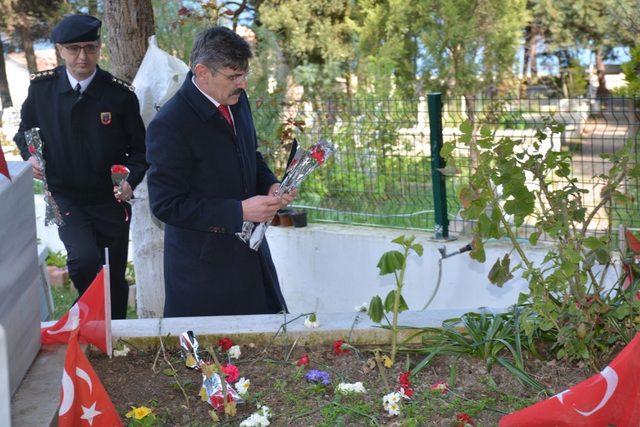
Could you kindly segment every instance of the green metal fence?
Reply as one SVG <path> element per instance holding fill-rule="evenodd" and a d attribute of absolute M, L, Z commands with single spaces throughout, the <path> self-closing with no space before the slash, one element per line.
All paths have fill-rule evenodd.
<path fill-rule="evenodd" d="M 334 159 L 315 172 L 304 184 L 295 206 L 307 209 L 311 220 L 318 221 L 432 230 L 440 237 L 447 237 L 449 225 L 453 234 L 463 232 L 465 225 L 457 214 L 460 208 L 456 194 L 468 176 L 471 163 L 467 152 L 460 151 L 456 163 L 458 174 L 444 178 L 437 169 L 444 166 L 441 160 L 431 155 L 438 152 L 437 144 L 455 137 L 462 122 L 471 116 L 478 124 L 486 124 L 497 129 L 497 136 L 510 136 L 528 141 L 534 137 L 534 129 L 543 125 L 546 116 L 566 125 L 566 131 L 552 139 L 552 148 L 572 152 L 573 173 L 582 186 L 591 191 L 585 200 L 587 207 L 598 203 L 599 191 L 593 177 L 607 169 L 608 165 L 599 154 L 618 150 L 628 138 L 636 140 L 636 156 L 640 160 L 639 126 L 640 112 L 638 100 L 626 98 L 560 100 L 543 98 L 513 100 L 489 98 L 465 99 L 440 99 L 438 94 L 423 98 L 412 100 L 333 100 L 314 105 L 310 103 L 284 103 L 276 99 L 262 100 L 254 105 L 254 115 L 261 149 L 276 171 L 281 175 L 288 148 L 279 143 L 283 124 L 289 119 L 305 123 L 305 131 L 297 136 L 302 145 L 309 145 L 320 138 L 329 139 L 336 145 Z M 633 205 L 608 207 L 595 221 L 596 231 L 605 232 L 620 223 L 632 228 L 640 228 L 640 186 L 638 182 L 627 181 L 627 191 L 638 195 Z"/>

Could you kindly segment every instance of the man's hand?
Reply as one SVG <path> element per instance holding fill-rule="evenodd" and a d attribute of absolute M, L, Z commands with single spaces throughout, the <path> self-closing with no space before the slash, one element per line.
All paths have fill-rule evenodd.
<path fill-rule="evenodd" d="M 127 181 L 123 181 L 120 187 L 114 185 L 113 189 L 114 197 L 120 202 L 127 202 L 131 199 L 133 195 L 133 191 L 131 187 Z"/>
<path fill-rule="evenodd" d="M 297 197 L 298 193 L 297 189 L 295 189 L 290 192 L 276 196 L 280 199 L 281 203 L 281 208 L 288 205 Z M 268 194 L 274 196 L 276 192 L 280 187 L 280 183 L 274 183 L 270 188 Z"/>
<path fill-rule="evenodd" d="M 35 156 L 30 156 L 32 157 L 29 157 L 28 161 L 31 165 L 34 177 L 36 179 L 42 180 L 44 176 L 42 170 L 41 165 L 39 161 Z"/>
<path fill-rule="evenodd" d="M 265 222 L 270 221 L 281 207 L 281 201 L 279 198 L 272 195 L 263 196 L 259 195 L 242 201 L 243 220 L 254 222 Z"/>

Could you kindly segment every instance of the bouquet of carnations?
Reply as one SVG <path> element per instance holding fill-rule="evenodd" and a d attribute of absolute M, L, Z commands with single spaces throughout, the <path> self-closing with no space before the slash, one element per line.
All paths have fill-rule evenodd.
<path fill-rule="evenodd" d="M 122 186 L 130 174 L 130 170 L 126 166 L 117 164 L 111 166 L 111 177 L 113 185 L 118 188 L 117 192 L 122 192 Z"/>
<path fill-rule="evenodd" d="M 325 163 L 328 158 L 332 155 L 335 149 L 329 142 L 321 140 L 308 150 L 296 150 L 287 168 L 285 176 L 281 183 L 276 195 L 277 196 L 285 194 L 298 188 L 306 177 L 318 167 Z M 244 221 L 241 233 L 237 233 L 238 237 L 244 241 L 254 250 L 258 250 L 264 238 L 265 233 L 269 223 L 263 222 L 256 225 L 249 221 Z"/>
<path fill-rule="evenodd" d="M 45 216 L 45 225 L 55 224 L 60 227 L 64 224 L 60 210 L 55 200 L 48 189 L 48 185 L 45 170 L 45 162 L 43 152 L 44 148 L 44 144 L 40 136 L 39 128 L 35 127 L 26 131 L 25 132 L 25 138 L 28 148 L 30 154 L 36 157 L 40 164 L 43 176 L 44 200 L 46 205 Z"/>

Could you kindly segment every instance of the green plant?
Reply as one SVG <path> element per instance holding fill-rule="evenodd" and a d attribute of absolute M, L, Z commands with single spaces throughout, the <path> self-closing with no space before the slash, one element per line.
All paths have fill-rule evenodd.
<path fill-rule="evenodd" d="M 582 198 L 589 192 L 578 185 L 578 179 L 571 175 L 571 153 L 543 148 L 550 133 L 561 133 L 564 127 L 548 120 L 544 129 L 537 129 L 535 141 L 529 145 L 510 138 L 494 138 L 492 130 L 484 125 L 477 136 L 468 121 L 460 125 L 461 135 L 457 142 L 468 147 L 478 160 L 467 185 L 459 191 L 463 219 L 474 221 L 472 258 L 485 263 L 484 241 L 507 238 L 521 262 L 511 265 L 511 252 L 496 260 L 489 274 L 490 281 L 501 288 L 518 270 L 529 285 L 529 293 L 520 295 L 520 303 L 526 303 L 524 329 L 531 338 L 538 330 L 554 334 L 556 357 L 574 360 L 585 359 L 596 372 L 600 357 L 608 355 L 615 344 L 626 336 L 612 324 L 634 326 L 628 321 L 639 315 L 640 304 L 629 292 L 605 293 L 605 274 L 612 261 L 610 249 L 612 245 L 611 234 L 603 236 L 588 236 L 589 226 L 598 212 L 614 201 L 625 204 L 632 198 L 623 192 L 625 179 L 640 177 L 640 166 L 631 160 L 632 142 L 628 142 L 622 150 L 601 155 L 611 168 L 595 177 L 601 189 L 595 208 L 588 209 Z M 533 229 L 528 240 L 534 246 L 542 234 L 553 239 L 553 246 L 541 263 L 534 263 L 524 249 L 522 241 L 517 238 L 516 230 L 528 224 Z M 445 158 L 451 158 L 456 142 L 447 142 L 441 151 Z M 611 304 L 620 306 L 620 298 L 627 302 L 627 309 L 612 310 Z"/>
<path fill-rule="evenodd" d="M 382 255 L 377 265 L 380 275 L 394 274 L 396 289 L 390 291 L 387 295 L 383 304 L 382 299 L 377 295 L 372 298 L 369 307 L 368 313 L 372 321 L 380 324 L 384 316 L 392 333 L 392 340 L 391 359 L 394 364 L 397 351 L 398 325 L 398 314 L 403 311 L 408 310 L 408 306 L 401 293 L 404 285 L 404 278 L 406 270 L 406 260 L 411 250 L 419 256 L 423 256 L 423 248 L 421 244 L 415 243 L 415 236 L 406 237 L 402 235 L 391 241 L 401 246 L 402 252 L 396 250 L 388 251 Z M 393 313 L 393 320 L 390 322 L 385 313 Z"/>
<path fill-rule="evenodd" d="M 59 268 L 65 268 L 67 264 L 67 258 L 66 254 L 62 251 L 58 251 L 54 252 L 50 250 L 45 261 L 48 266 L 55 266 Z"/>
<path fill-rule="evenodd" d="M 421 331 L 423 347 L 416 352 L 425 354 L 425 358 L 412 369 L 412 376 L 416 374 L 429 364 L 434 357 L 440 355 L 453 355 L 458 356 L 467 355 L 479 358 L 485 362 L 488 372 L 497 363 L 505 368 L 523 383 L 541 391 L 546 389 L 525 371 L 523 349 L 536 353 L 532 340 L 525 339 L 524 332 L 520 329 L 521 321 L 521 308 L 515 307 L 512 312 L 495 314 L 485 311 L 478 313 L 467 313 L 460 317 L 443 321 L 442 328 L 426 328 Z M 512 357 L 513 363 L 504 357 L 507 353 Z"/>

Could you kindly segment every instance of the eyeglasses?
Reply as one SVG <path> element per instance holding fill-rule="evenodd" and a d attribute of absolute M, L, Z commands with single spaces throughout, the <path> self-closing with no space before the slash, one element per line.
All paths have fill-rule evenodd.
<path fill-rule="evenodd" d="M 247 70 L 246 72 L 238 74 L 233 75 L 229 75 L 225 74 L 214 68 L 215 69 L 210 69 L 211 71 L 215 73 L 216 72 L 222 75 L 230 81 L 236 84 L 240 83 L 244 80 L 245 81 L 247 81 L 250 74 L 250 70 Z"/>
<path fill-rule="evenodd" d="M 97 44 L 93 44 L 81 45 L 72 44 L 70 45 L 63 45 L 64 48 L 70 53 L 75 56 L 79 55 L 81 50 L 84 50 L 85 54 L 88 55 L 92 54 L 96 54 L 100 47 L 101 46 Z"/>

